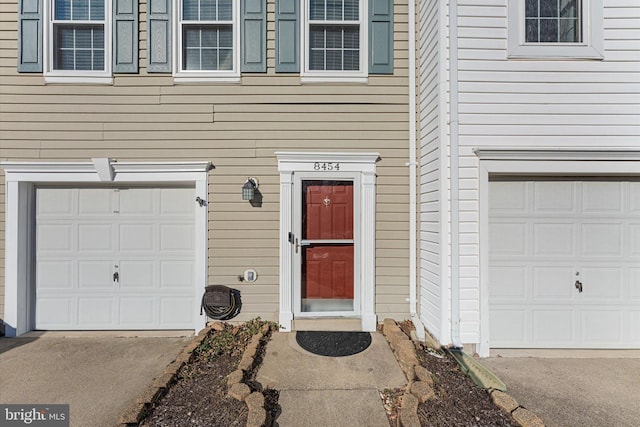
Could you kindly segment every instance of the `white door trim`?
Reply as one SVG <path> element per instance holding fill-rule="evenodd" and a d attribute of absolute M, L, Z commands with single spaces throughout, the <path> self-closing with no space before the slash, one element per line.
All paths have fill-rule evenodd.
<path fill-rule="evenodd" d="M 86 162 L 0 162 L 0 167 L 4 169 L 6 186 L 5 200 L 6 204 L 5 225 L 6 230 L 5 247 L 5 308 L 4 319 L 6 336 L 18 336 L 31 330 L 34 326 L 33 309 L 33 252 L 34 194 L 36 184 L 51 183 L 86 184 L 97 184 L 106 182 L 128 184 L 189 184 L 195 186 L 196 195 L 206 201 L 208 193 L 208 173 L 214 166 L 209 162 L 204 161 L 184 162 L 128 162 L 118 163 L 111 159 L 101 158 Z M 195 219 L 195 277 L 196 285 L 194 289 L 194 330 L 198 331 L 204 328 L 206 323 L 206 316 L 200 314 L 199 307 L 202 293 L 207 282 L 208 232 L 207 207 L 205 203 L 202 209 L 197 209 Z"/>
<path fill-rule="evenodd" d="M 614 150 L 609 151 L 567 150 L 540 150 L 526 149 L 522 150 L 497 148 L 483 148 L 474 150 L 479 158 L 479 220 L 480 248 L 479 252 L 480 264 L 480 341 L 477 351 L 480 357 L 488 357 L 490 352 L 489 329 L 489 245 L 489 177 L 500 175 L 525 176 L 640 176 L 640 151 L 629 150 L 619 153 Z"/>
<path fill-rule="evenodd" d="M 333 179 L 350 176 L 356 178 L 353 185 L 360 185 L 355 194 L 359 193 L 359 202 L 361 211 L 359 237 L 357 244 L 361 249 L 359 260 L 355 260 L 354 268 L 361 284 L 358 296 L 353 298 L 360 301 L 359 309 L 363 331 L 375 331 L 377 324 L 377 317 L 375 313 L 375 236 L 376 206 L 375 202 L 376 190 L 376 162 L 380 157 L 379 153 L 296 152 L 276 152 L 280 177 L 280 293 L 279 322 L 283 331 L 291 331 L 294 317 L 294 289 L 293 246 L 289 241 L 289 233 L 293 231 L 294 211 L 294 174 L 312 174 L 320 178 Z M 339 170 L 334 169 L 337 163 Z"/>

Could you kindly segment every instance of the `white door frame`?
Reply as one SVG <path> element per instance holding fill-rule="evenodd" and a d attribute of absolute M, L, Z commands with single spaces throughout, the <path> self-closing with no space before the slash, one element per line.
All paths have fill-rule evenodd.
<path fill-rule="evenodd" d="M 474 149 L 475 153 L 479 159 L 479 221 L 480 295 L 479 299 L 480 327 L 480 339 L 477 351 L 480 357 L 488 357 L 490 352 L 489 286 L 489 176 L 509 175 L 514 176 L 640 176 L 640 150 L 578 150 L 510 149 L 493 147 Z"/>
<path fill-rule="evenodd" d="M 380 157 L 379 153 L 294 152 L 276 152 L 280 177 L 280 294 L 279 322 L 283 331 L 292 331 L 295 307 L 295 285 L 294 246 L 289 240 L 289 233 L 294 231 L 294 203 L 300 198 L 295 194 L 294 185 L 299 176 L 317 179 L 354 179 L 354 197 L 359 197 L 358 201 L 354 201 L 354 207 L 359 204 L 361 211 L 357 242 L 353 242 L 361 249 L 358 259 L 354 259 L 354 272 L 360 285 L 354 292 L 354 303 L 359 300 L 359 306 L 356 310 L 361 318 L 361 327 L 363 331 L 375 331 L 377 324 L 377 317 L 375 313 L 375 233 L 376 211 L 375 207 L 376 187 L 376 162 Z"/>
<path fill-rule="evenodd" d="M 5 198 L 6 205 L 5 226 L 6 230 L 5 245 L 5 335 L 11 337 L 22 335 L 34 327 L 33 304 L 34 278 L 33 251 L 35 212 L 35 186 L 43 183 L 69 184 L 69 185 L 110 183 L 159 185 L 164 184 L 187 184 L 195 186 L 195 194 L 204 201 L 202 209 L 196 209 L 194 233 L 195 242 L 194 331 L 199 331 L 206 326 L 206 316 L 200 314 L 200 300 L 207 282 L 208 232 L 207 214 L 208 172 L 214 167 L 209 161 L 180 162 L 118 162 L 108 158 L 96 158 L 89 162 L 0 162 L 0 166 L 5 172 L 6 191 Z"/>

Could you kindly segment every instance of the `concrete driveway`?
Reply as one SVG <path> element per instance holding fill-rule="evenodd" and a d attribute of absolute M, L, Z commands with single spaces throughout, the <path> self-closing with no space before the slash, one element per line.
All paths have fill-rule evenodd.
<path fill-rule="evenodd" d="M 506 383 L 509 393 L 523 406 L 535 413 L 544 421 L 547 427 L 562 426 L 574 427 L 605 426 L 637 426 L 640 419 L 640 351 L 635 350 L 623 351 L 602 351 L 571 350 L 553 351 L 496 350 L 492 357 L 480 361 Z"/>
<path fill-rule="evenodd" d="M 22 338 L 0 338 L 0 403 L 40 404 L 70 404 L 70 426 L 113 426 L 117 424 L 120 415 L 151 383 L 177 355 L 190 339 L 186 337 L 62 337 L 56 334 Z"/>

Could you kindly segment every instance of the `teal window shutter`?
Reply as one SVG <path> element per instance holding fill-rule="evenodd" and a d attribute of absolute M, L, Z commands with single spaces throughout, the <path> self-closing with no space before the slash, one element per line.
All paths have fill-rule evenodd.
<path fill-rule="evenodd" d="M 138 73 L 138 0 L 115 0 L 113 4 L 113 43 L 115 52 L 113 58 L 113 73 Z"/>
<path fill-rule="evenodd" d="M 266 0 L 241 0 L 241 38 L 240 42 L 241 66 L 241 72 L 266 72 L 266 38 L 267 34 L 266 25 Z"/>
<path fill-rule="evenodd" d="M 171 57 L 172 45 L 172 37 L 171 8 L 172 0 L 149 0 L 147 6 L 147 72 L 170 73 L 172 70 L 172 61 Z"/>
<path fill-rule="evenodd" d="M 393 74 L 393 0 L 369 0 L 369 74 Z"/>
<path fill-rule="evenodd" d="M 275 71 L 296 73 L 300 72 L 300 29 L 300 0 L 276 0 L 275 29 L 275 39 L 276 43 L 275 50 L 276 59 L 275 64 Z"/>
<path fill-rule="evenodd" d="M 43 35 L 42 31 L 43 25 L 43 0 L 18 0 L 18 59 L 17 72 L 43 72 L 43 51 L 42 47 L 43 41 Z"/>

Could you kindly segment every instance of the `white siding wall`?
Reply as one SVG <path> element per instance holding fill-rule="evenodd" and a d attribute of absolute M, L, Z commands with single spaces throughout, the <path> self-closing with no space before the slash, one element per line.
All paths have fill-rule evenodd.
<path fill-rule="evenodd" d="M 420 289 L 419 312 L 421 320 L 429 331 L 438 339 L 442 339 L 444 318 L 446 308 L 443 303 L 443 295 L 446 291 L 443 287 L 441 259 L 442 255 L 441 210 L 442 203 L 446 204 L 446 194 L 443 202 L 442 194 L 440 190 L 442 169 L 441 164 L 441 117 L 446 112 L 440 111 L 441 91 L 440 32 L 447 29 L 442 28 L 439 17 L 443 5 L 439 2 L 421 2 L 419 10 L 418 26 L 419 36 L 419 84 L 418 88 L 419 104 L 420 167 L 419 171 L 420 197 L 419 204 L 420 208 Z"/>
<path fill-rule="evenodd" d="M 636 0 L 604 0 L 604 60 L 507 60 L 507 0 L 459 0 L 459 36 L 460 184 L 460 221 L 461 339 L 464 343 L 479 343 L 479 225 L 478 221 L 479 197 L 478 160 L 471 150 L 475 147 L 541 148 L 640 148 L 640 3 Z"/>

